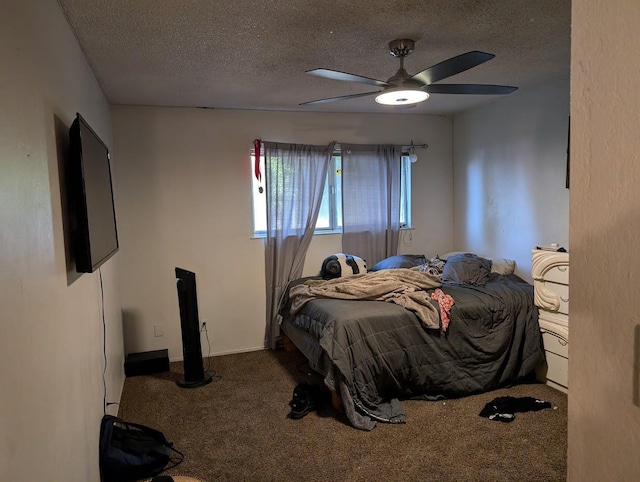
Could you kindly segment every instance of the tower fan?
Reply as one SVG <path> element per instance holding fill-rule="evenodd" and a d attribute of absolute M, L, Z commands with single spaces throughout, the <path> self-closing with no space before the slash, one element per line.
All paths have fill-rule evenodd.
<path fill-rule="evenodd" d="M 194 388 L 206 385 L 212 381 L 212 375 L 204 370 L 201 347 L 195 273 L 181 268 L 176 267 L 175 272 L 177 280 L 177 289 L 180 315 L 183 349 L 184 377 L 177 381 L 178 386 L 185 388 Z"/>

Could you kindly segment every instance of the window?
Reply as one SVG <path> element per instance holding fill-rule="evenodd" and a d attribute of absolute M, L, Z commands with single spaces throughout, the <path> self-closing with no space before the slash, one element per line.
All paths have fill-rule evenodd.
<path fill-rule="evenodd" d="M 322 202 L 315 230 L 316 234 L 331 233 L 340 233 L 342 229 L 342 185 L 341 156 L 339 151 L 333 155 L 325 186 Z M 411 164 L 408 156 L 402 155 L 401 174 L 400 227 L 410 227 L 411 223 Z M 266 233 L 266 195 L 262 184 L 252 175 L 254 237 L 264 237 Z M 250 157 L 251 173 L 253 170 L 255 157 L 253 150 Z M 264 174 L 264 159 L 261 158 L 260 170 Z"/>

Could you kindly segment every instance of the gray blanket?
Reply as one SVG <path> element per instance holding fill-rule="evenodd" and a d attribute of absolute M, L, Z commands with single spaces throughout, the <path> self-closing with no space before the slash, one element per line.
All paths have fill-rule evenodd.
<path fill-rule="evenodd" d="M 311 299 L 324 298 L 355 300 L 383 301 L 397 304 L 416 314 L 427 328 L 439 328 L 440 322 L 438 307 L 432 300 L 427 290 L 436 288 L 441 286 L 439 277 L 429 273 L 411 269 L 390 269 L 327 280 L 312 279 L 291 288 L 289 294 L 292 315 L 298 313 Z"/>
<path fill-rule="evenodd" d="M 438 330 L 427 329 L 414 313 L 392 303 L 321 298 L 308 300 L 293 314 L 286 296 L 281 311 L 288 323 L 315 334 L 332 367 L 326 375 L 324 383 L 341 394 L 347 416 L 354 427 L 366 430 L 372 430 L 378 421 L 397 423 L 405 422 L 405 414 L 400 400 L 418 397 L 456 397 L 490 390 L 512 383 L 532 373 L 543 358 L 541 339 L 533 297 L 533 287 L 516 276 L 492 275 L 485 286 L 443 285 L 442 290 L 454 298 L 455 304 L 451 311 L 451 322 L 446 334 Z"/>

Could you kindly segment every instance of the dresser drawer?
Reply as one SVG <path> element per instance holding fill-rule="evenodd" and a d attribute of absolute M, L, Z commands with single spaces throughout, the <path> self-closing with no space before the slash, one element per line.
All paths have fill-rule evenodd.
<path fill-rule="evenodd" d="M 544 284 L 544 288 L 550 292 L 557 296 L 559 305 L 557 312 L 569 315 L 569 286 L 561 284 L 545 281 Z"/>
<path fill-rule="evenodd" d="M 544 331 L 551 331 L 558 334 L 567 341 L 568 339 L 568 335 L 569 319 L 568 315 L 563 314 L 556 312 L 547 311 L 543 309 L 538 309 L 540 328 Z"/>
<path fill-rule="evenodd" d="M 550 352 L 545 352 L 547 369 L 546 374 L 546 380 L 553 382 L 563 387 L 568 388 L 568 359 Z"/>
<path fill-rule="evenodd" d="M 560 284 L 569 285 L 569 252 L 555 252 L 540 250 L 532 250 L 532 276 L 534 280 L 544 280 Z"/>
<path fill-rule="evenodd" d="M 568 341 L 563 338 L 552 332 L 546 331 L 543 330 L 542 334 L 544 349 L 545 351 L 550 352 L 568 359 Z"/>
<path fill-rule="evenodd" d="M 569 264 L 565 265 L 561 265 L 553 267 L 544 273 L 543 279 L 547 281 L 562 284 L 569 285 Z"/>
<path fill-rule="evenodd" d="M 540 308 L 547 311 L 568 315 L 569 313 L 569 286 L 545 281 L 534 280 L 534 303 Z"/>

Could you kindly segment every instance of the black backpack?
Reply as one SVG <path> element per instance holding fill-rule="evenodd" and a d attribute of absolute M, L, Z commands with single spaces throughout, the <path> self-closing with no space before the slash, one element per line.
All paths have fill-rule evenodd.
<path fill-rule="evenodd" d="M 159 431 L 146 426 L 125 421 L 117 417 L 109 415 L 104 415 L 101 424 L 99 450 L 99 461 L 103 482 L 125 482 L 152 477 L 181 463 L 185 456 L 173 447 L 172 443 L 168 442 L 163 433 Z"/>

